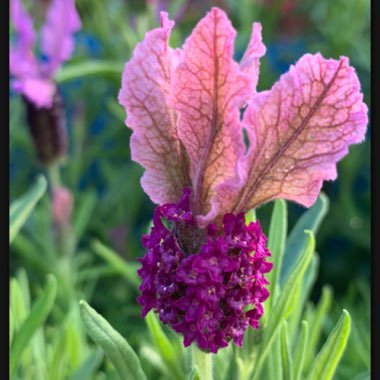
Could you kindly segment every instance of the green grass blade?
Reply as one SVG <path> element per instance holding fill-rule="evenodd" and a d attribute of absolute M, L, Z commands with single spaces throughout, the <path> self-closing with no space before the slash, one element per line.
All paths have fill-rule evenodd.
<path fill-rule="evenodd" d="M 319 341 L 323 326 L 323 322 L 325 318 L 331 307 L 333 294 L 331 288 L 324 286 L 322 290 L 322 294 L 314 313 L 312 320 L 310 322 L 310 331 L 308 344 L 308 348 L 305 359 L 305 369 L 308 370 L 316 353 L 317 347 Z"/>
<path fill-rule="evenodd" d="M 281 352 L 281 336 L 277 333 L 266 359 L 265 368 L 267 374 L 268 379 L 276 379 L 283 380 L 283 372 Z"/>
<path fill-rule="evenodd" d="M 46 178 L 41 175 L 37 177 L 37 179 L 34 185 L 22 196 L 16 200 L 11 203 L 10 210 L 10 219 L 9 242 L 11 243 L 33 210 L 38 200 L 42 197 L 45 192 L 47 187 L 47 183 Z"/>
<path fill-rule="evenodd" d="M 328 380 L 332 379 L 336 368 L 341 358 L 347 343 L 350 334 L 351 320 L 349 313 L 345 310 L 344 310 L 337 324 L 329 336 L 313 363 L 308 375 L 307 380 Z"/>
<path fill-rule="evenodd" d="M 294 364 L 293 368 L 294 372 L 294 380 L 301 380 L 302 372 L 303 371 L 305 354 L 308 344 L 309 329 L 307 321 L 302 321 L 301 326 L 301 330 L 298 338 L 293 357 L 294 358 L 293 362 Z"/>
<path fill-rule="evenodd" d="M 100 76 L 103 75 L 111 75 L 121 77 L 122 72 L 124 67 L 124 63 L 116 61 L 87 61 L 85 62 L 68 64 L 61 68 L 59 72 L 55 76 L 57 83 L 61 83 L 67 81 L 92 75 Z"/>
<path fill-rule="evenodd" d="M 259 379 L 260 371 L 278 330 L 279 327 L 289 314 L 294 303 L 296 291 L 302 280 L 308 266 L 312 258 L 315 247 L 315 242 L 313 234 L 311 231 L 305 231 L 307 238 L 305 249 L 303 254 L 299 258 L 294 269 L 290 274 L 283 288 L 268 320 L 267 325 L 264 329 L 263 338 L 260 345 L 257 362 L 255 364 L 255 372 L 253 378 L 255 380 Z"/>
<path fill-rule="evenodd" d="M 94 378 L 95 371 L 100 367 L 104 354 L 100 348 L 99 349 L 95 351 L 95 353 L 90 355 L 81 365 L 68 379 L 69 380 L 88 380 Z"/>
<path fill-rule="evenodd" d="M 283 379 L 286 380 L 293 380 L 293 375 L 292 360 L 290 352 L 287 324 L 284 320 L 282 325 L 281 332 L 281 355 L 282 359 L 283 375 Z"/>
<path fill-rule="evenodd" d="M 26 317 L 28 313 L 27 305 L 25 303 L 25 299 L 23 296 L 21 287 L 17 279 L 13 278 L 10 281 L 10 306 L 12 310 L 14 318 L 14 326 L 16 330 L 21 326 Z"/>
<path fill-rule="evenodd" d="M 14 330 L 14 320 L 12 310 L 13 309 L 9 308 L 9 346 L 11 346 L 13 340 Z"/>
<path fill-rule="evenodd" d="M 33 305 L 30 312 L 14 336 L 10 352 L 10 374 L 13 375 L 17 367 L 17 365 L 23 351 L 36 331 L 43 323 L 52 309 L 56 295 L 57 285 L 55 277 L 49 274 L 47 284 L 42 294 L 41 294 Z"/>
<path fill-rule="evenodd" d="M 187 380 L 197 380 L 195 379 L 200 378 L 200 375 L 198 367 L 195 364 L 192 368 L 192 369 L 187 378 Z"/>
<path fill-rule="evenodd" d="M 311 292 L 311 290 L 316 280 L 318 273 L 319 263 L 319 259 L 318 254 L 314 253 L 310 264 L 306 271 L 301 286 L 297 290 L 298 293 L 296 298 L 297 298 L 292 314 L 289 319 L 289 324 L 288 328 L 289 332 L 289 336 L 291 339 L 291 345 L 294 346 L 301 319 L 305 308 L 305 304 L 306 304 Z"/>
<path fill-rule="evenodd" d="M 136 380 L 146 380 L 146 376 L 141 366 L 139 358 L 125 339 L 99 314 L 84 301 L 80 301 L 80 311 L 81 317 L 87 332 L 90 336 L 104 351 L 114 366 L 119 376 L 123 380 L 127 379 Z"/>
<path fill-rule="evenodd" d="M 300 255 L 302 254 L 303 248 L 305 246 L 306 238 L 303 232 L 307 229 L 311 231 L 316 235 L 320 225 L 327 213 L 329 206 L 329 202 L 327 196 L 321 193 L 316 203 L 302 215 L 288 237 L 280 275 L 280 281 L 282 285 L 291 272 Z"/>
<path fill-rule="evenodd" d="M 119 255 L 113 250 L 109 247 L 97 240 L 94 240 L 91 245 L 94 252 L 102 258 L 113 268 L 119 273 L 124 276 L 126 280 L 137 289 L 140 283 L 140 280 L 137 274 L 138 264 L 134 262 L 127 262 Z"/>
<path fill-rule="evenodd" d="M 279 284 L 278 283 L 284 253 L 286 244 L 287 224 L 287 205 L 285 201 L 280 199 L 275 201 L 274 208 L 272 214 L 268 237 L 268 248 L 272 255 L 272 261 L 274 264 L 272 271 L 268 275 L 268 279 L 270 283 L 269 290 L 271 295 L 268 299 L 265 309 L 266 313 L 270 313 L 272 306 L 276 299 Z"/>
<path fill-rule="evenodd" d="M 81 196 L 80 201 L 74 210 L 73 224 L 75 235 L 77 240 L 81 239 L 83 234 L 85 231 L 87 226 L 93 215 L 93 213 L 97 204 L 97 197 L 95 191 L 89 191 Z"/>
<path fill-rule="evenodd" d="M 178 356 L 173 348 L 173 347 L 160 325 L 160 323 L 153 310 L 147 314 L 145 319 L 155 344 L 169 371 L 173 379 L 180 380 L 184 379 L 185 376 L 179 365 Z"/>

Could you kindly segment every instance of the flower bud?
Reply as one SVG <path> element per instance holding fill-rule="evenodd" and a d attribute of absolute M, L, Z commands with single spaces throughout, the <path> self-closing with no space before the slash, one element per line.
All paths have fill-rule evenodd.
<path fill-rule="evenodd" d="M 39 108 L 25 96 L 22 97 L 26 106 L 26 114 L 27 122 L 36 152 L 38 160 L 41 164 L 48 166 L 64 157 L 67 151 L 67 139 L 66 122 L 62 99 L 58 92 L 56 92 L 53 97 L 53 102 L 51 108 Z"/>
<path fill-rule="evenodd" d="M 52 214 L 53 220 L 55 224 L 60 226 L 64 226 L 69 225 L 72 211 L 73 201 L 72 196 L 69 190 L 63 187 L 57 187 L 53 189 L 52 206 Z"/>

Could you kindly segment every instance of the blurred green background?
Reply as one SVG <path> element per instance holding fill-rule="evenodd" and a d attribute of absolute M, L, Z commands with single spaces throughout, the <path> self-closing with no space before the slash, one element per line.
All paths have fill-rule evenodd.
<path fill-rule="evenodd" d="M 130 160 L 129 140 L 131 133 L 124 123 L 125 111 L 117 102 L 123 65 L 129 59 L 136 43 L 142 40 L 145 32 L 158 25 L 158 12 L 165 9 L 177 22 L 171 38 L 171 46 L 180 46 L 200 18 L 213 6 L 219 6 L 227 12 L 238 33 L 235 47 L 236 59 L 240 59 L 248 42 L 253 21 L 260 21 L 263 28 L 263 39 L 268 51 L 261 61 L 258 90 L 269 89 L 282 74 L 305 53 L 321 52 L 325 58 L 337 58 L 341 55 L 348 56 L 360 79 L 365 101 L 370 110 L 370 0 L 241 0 L 199 1 L 79 0 L 75 3 L 82 19 L 82 29 L 75 36 L 76 49 L 74 55 L 57 77 L 60 92 L 64 100 L 69 136 L 69 154 L 61 170 L 62 182 L 73 194 L 74 204 L 72 221 L 76 247 L 73 268 L 64 269 L 64 261 L 57 261 L 54 234 L 51 227 L 50 201 L 48 196 L 43 197 L 20 233 L 12 243 L 10 251 L 10 276 L 27 276 L 32 295 L 38 294 L 47 272 L 60 273 L 64 285 L 58 288 L 58 306 L 55 310 L 56 316 L 63 315 L 79 298 L 84 297 L 99 311 L 133 344 L 137 344 L 139 331 L 144 327 L 136 301 L 137 293 L 132 273 L 137 267 L 135 258 L 144 254 L 139 239 L 149 226 L 154 206 L 143 192 L 139 183 L 143 168 Z M 338 179 L 334 182 L 325 182 L 323 189 L 330 201 L 330 209 L 317 235 L 317 251 L 320 257 L 319 274 L 312 295 L 314 301 L 320 297 L 322 285 L 330 284 L 337 302 L 350 310 L 347 301 L 355 311 L 364 306 L 369 311 L 370 250 L 370 128 L 369 124 L 366 142 L 350 147 L 350 153 L 338 165 Z M 37 163 L 25 120 L 24 105 L 19 96 L 10 91 L 10 185 L 11 201 L 24 194 L 44 168 Z M 36 15 L 36 27 L 41 24 L 49 0 L 24 1 L 30 13 Z M 103 69 L 93 75 L 85 68 L 78 74 L 69 70 L 78 64 L 103 61 Z M 258 210 L 258 217 L 267 233 L 273 204 L 268 204 Z M 289 230 L 304 211 L 302 207 L 289 203 Z M 131 271 L 118 267 L 106 253 L 109 248 L 126 260 Z M 369 328 L 369 315 L 361 323 L 364 336 Z M 347 379 L 342 368 L 341 379 Z M 68 291 L 75 292 L 71 300 Z M 354 359 L 347 359 L 349 366 Z"/>

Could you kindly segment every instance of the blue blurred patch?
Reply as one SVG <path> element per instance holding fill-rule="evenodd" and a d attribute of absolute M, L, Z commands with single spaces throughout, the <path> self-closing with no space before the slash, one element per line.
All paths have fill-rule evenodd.
<path fill-rule="evenodd" d="M 306 53 L 306 48 L 305 41 L 300 38 L 295 39 L 289 39 L 291 40 L 284 39 L 280 41 L 276 41 L 272 43 L 267 46 L 266 58 L 267 58 L 271 69 L 275 72 L 282 74 L 289 70 L 289 65 L 295 63 L 302 55 Z"/>

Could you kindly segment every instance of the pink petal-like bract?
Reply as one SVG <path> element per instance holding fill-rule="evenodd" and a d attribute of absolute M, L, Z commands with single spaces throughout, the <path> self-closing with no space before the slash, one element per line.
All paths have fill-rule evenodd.
<path fill-rule="evenodd" d="M 252 24 L 252 29 L 251 38 L 249 44 L 245 53 L 240 63 L 240 69 L 250 75 L 252 79 L 252 94 L 255 93 L 257 84 L 258 83 L 259 73 L 260 58 L 265 55 L 266 49 L 265 45 L 262 42 L 262 34 L 261 36 L 262 27 L 260 23 L 256 22 Z"/>
<path fill-rule="evenodd" d="M 141 181 L 143 189 L 150 197 L 153 202 L 160 204 L 179 201 L 186 183 L 187 163 L 184 154 L 184 149 L 179 140 L 177 134 L 176 122 L 177 116 L 168 103 L 173 73 L 180 57 L 180 51 L 171 49 L 168 45 L 169 36 L 174 23 L 168 19 L 167 14 L 161 12 L 161 27 L 146 33 L 144 40 L 136 46 L 131 60 L 126 64 L 122 80 L 122 87 L 119 94 L 119 101 L 127 110 L 126 124 L 134 131 L 131 138 L 131 151 L 132 159 L 142 165 L 146 169 Z"/>
<path fill-rule="evenodd" d="M 239 170 L 245 181 L 241 189 L 235 192 L 235 201 L 234 212 L 246 211 L 276 198 L 283 198 L 309 207 L 316 201 L 324 180 L 333 180 L 337 177 L 336 162 L 348 153 L 348 146 L 364 140 L 367 122 L 367 108 L 363 101 L 363 96 L 360 90 L 360 84 L 353 68 L 349 66 L 348 58 L 342 56 L 339 60 L 325 59 L 319 54 L 312 55 L 306 54 L 275 84 L 271 90 L 262 92 L 254 96 L 250 101 L 243 120 L 251 145 L 249 151 L 239 164 Z"/>
<path fill-rule="evenodd" d="M 236 33 L 225 13 L 218 8 L 214 8 L 197 24 L 181 50 L 172 50 L 167 43 L 174 23 L 168 20 L 166 13 L 161 13 L 161 27 L 146 34 L 145 40 L 136 47 L 132 58 L 125 68 L 119 101 L 127 110 L 127 125 L 134 130 L 131 140 L 132 158 L 146 168 L 141 185 L 153 201 L 160 204 L 178 202 L 185 186 L 191 188 L 191 209 L 201 229 L 212 223 L 220 225 L 224 214 L 245 212 L 276 198 L 283 198 L 310 207 L 315 201 L 325 180 L 334 180 L 337 174 L 336 164 L 348 151 L 348 146 L 363 141 L 368 120 L 366 107 L 355 70 L 350 66 L 347 58 L 343 57 L 339 60 L 325 59 L 319 54 L 303 56 L 269 91 L 256 92 L 260 61 L 266 50 L 261 38 L 261 24 L 253 22 L 250 42 L 239 65 L 233 58 L 233 46 Z M 243 136 L 244 128 L 247 133 L 247 145 Z M 246 106 L 244 115 L 241 121 L 241 111 Z"/>
<path fill-rule="evenodd" d="M 203 214 L 209 210 L 211 200 L 215 195 L 215 188 L 227 179 L 236 176 L 236 162 L 245 149 L 241 125 L 239 108 L 245 104 L 251 95 L 251 80 L 249 76 L 241 71 L 239 65 L 233 59 L 233 45 L 236 33 L 226 15 L 223 11 L 217 8 L 213 9 L 199 22 L 183 46 L 183 57 L 175 72 L 172 90 L 172 103 L 178 113 L 178 134 L 185 147 L 190 159 L 190 174 L 193 190 L 193 208 L 196 214 Z"/>
<path fill-rule="evenodd" d="M 62 63 L 70 58 L 74 49 L 73 33 L 79 30 L 81 26 L 81 22 L 75 6 L 75 0 L 52 0 L 47 13 L 47 17 L 44 25 L 42 29 L 42 52 L 48 57 L 49 61 L 46 68 L 48 73 L 51 75 L 59 68 Z"/>
<path fill-rule="evenodd" d="M 37 73 L 38 69 L 37 63 L 34 56 L 33 49 L 36 38 L 32 20 L 25 10 L 23 8 L 21 0 L 12 0 L 10 4 L 11 17 L 17 36 L 17 44 L 10 47 L 10 73 L 15 76 L 35 75 Z"/>
<path fill-rule="evenodd" d="M 39 77 L 29 77 L 25 76 L 22 80 L 16 79 L 12 82 L 12 86 L 15 91 L 26 96 L 37 108 L 51 108 L 53 101 L 53 97 L 56 91 L 56 84 L 51 80 Z"/>

